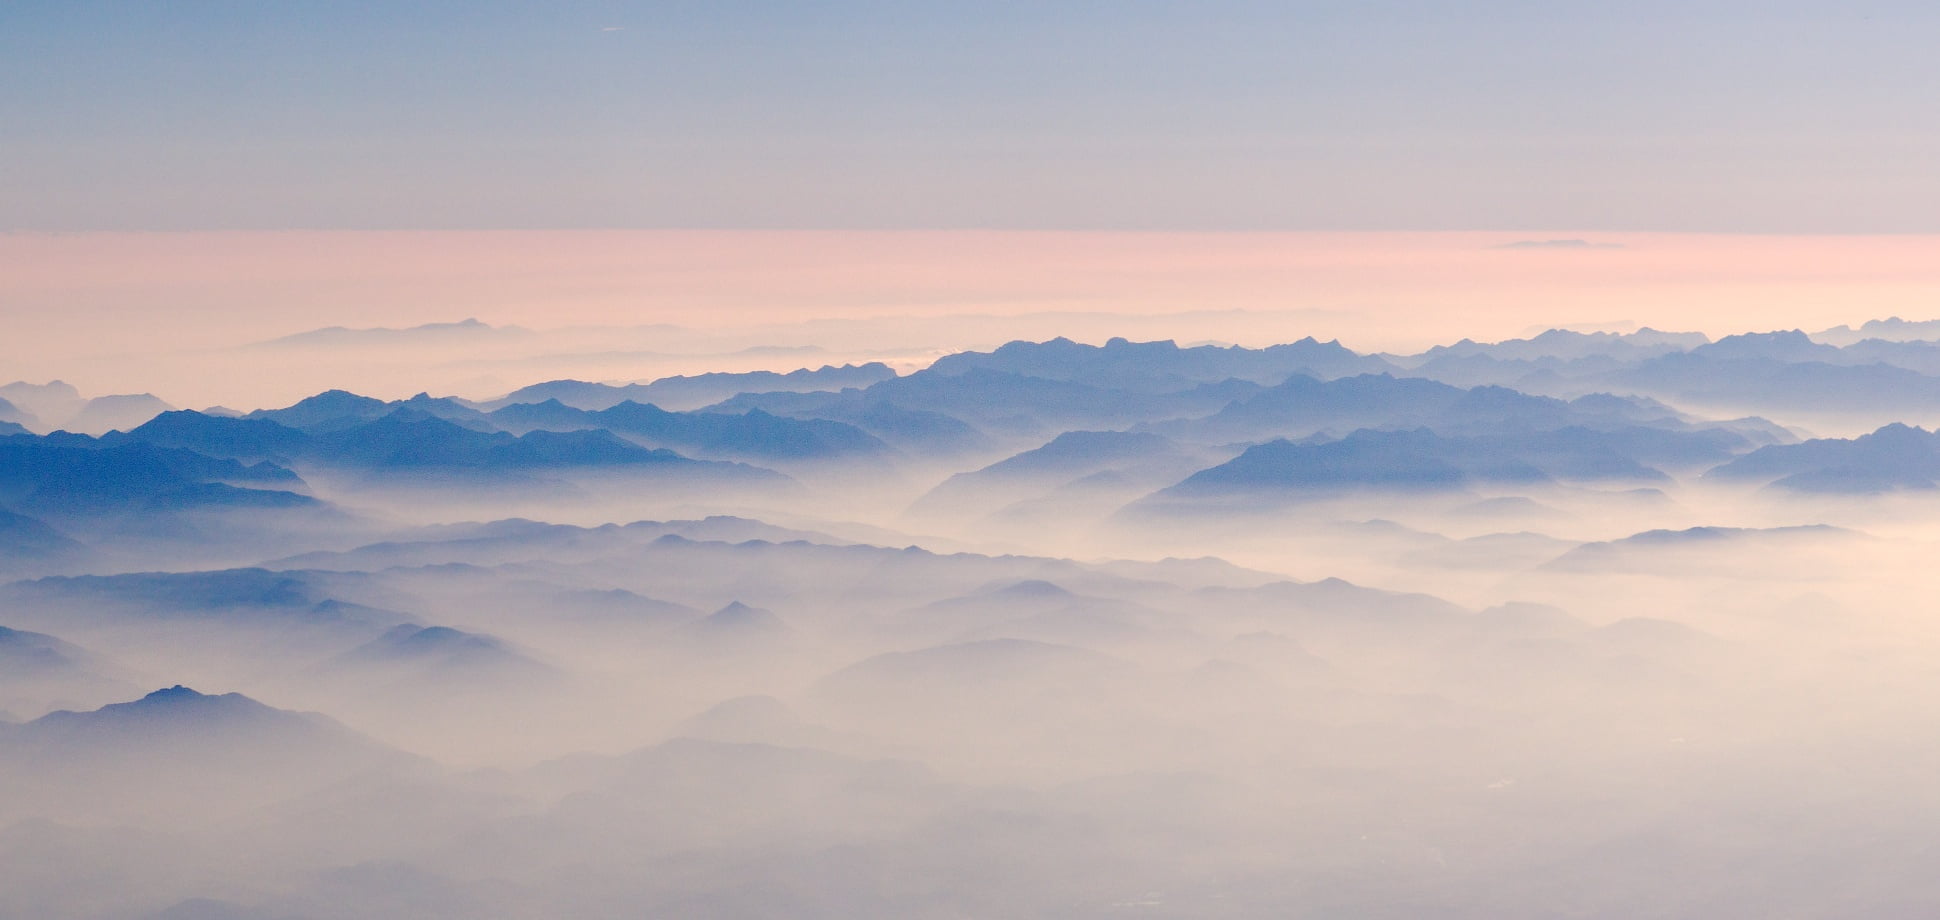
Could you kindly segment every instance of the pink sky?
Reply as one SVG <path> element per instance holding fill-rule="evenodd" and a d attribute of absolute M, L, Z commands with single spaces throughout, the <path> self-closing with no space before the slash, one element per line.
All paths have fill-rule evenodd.
<path fill-rule="evenodd" d="M 0 234 L 0 296 L 10 332 L 0 350 L 9 378 L 84 377 L 110 366 L 149 366 L 176 350 L 221 348 L 325 326 L 406 326 L 467 318 L 536 328 L 667 323 L 710 329 L 822 319 L 1071 311 L 1149 315 L 1201 310 L 1300 311 L 1244 336 L 1231 324 L 1201 333 L 1188 321 L 1140 325 L 1182 338 L 1254 338 L 1251 345 L 1306 332 L 1363 350 L 1413 349 L 1466 336 L 1487 340 L 1518 336 L 1533 326 L 1626 322 L 1713 334 L 1798 327 L 1810 330 L 1893 315 L 1920 320 L 1940 315 L 1940 237 L 1525 233 L 1173 233 L 672 231 L 482 231 L 478 232 L 356 232 Z M 1502 249 L 1511 241 L 1581 238 L 1620 249 Z M 950 349 L 975 342 L 907 342 Z M 120 389 L 138 382 L 124 374 L 111 382 Z"/>

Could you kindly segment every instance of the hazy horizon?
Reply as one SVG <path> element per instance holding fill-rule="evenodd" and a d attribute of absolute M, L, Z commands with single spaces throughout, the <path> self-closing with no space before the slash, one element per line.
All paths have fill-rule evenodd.
<path fill-rule="evenodd" d="M 324 386 L 372 387 L 377 395 L 402 396 L 430 388 L 483 398 L 556 376 L 633 381 L 704 370 L 779 370 L 880 358 L 910 369 L 949 351 L 993 347 L 1011 338 L 1166 338 L 1259 345 L 1311 336 L 1363 350 L 1408 352 L 1469 337 L 1492 342 L 1548 327 L 1626 329 L 1625 324 L 1716 335 L 1795 328 L 1811 331 L 1888 316 L 1931 319 L 1940 300 L 1940 264 L 1926 257 L 1937 239 L 1917 236 L 1813 237 L 1541 232 L 1420 234 L 605 231 L 289 232 L 260 234 L 0 234 L 0 294 L 18 331 L 0 351 L 14 378 L 67 380 L 95 393 L 152 391 L 180 406 L 292 400 Z M 673 325 L 703 335 L 672 341 L 639 334 L 614 342 L 496 343 L 465 373 L 398 366 L 377 373 L 321 352 L 309 355 L 267 378 L 237 348 L 322 327 L 400 328 L 468 319 L 535 330 Z M 1010 330 L 951 317 L 1014 317 Z M 820 350 L 727 357 L 724 353 L 763 348 Z M 550 354 L 543 367 L 520 368 L 535 353 Z M 393 348 L 386 362 L 409 361 Z"/>

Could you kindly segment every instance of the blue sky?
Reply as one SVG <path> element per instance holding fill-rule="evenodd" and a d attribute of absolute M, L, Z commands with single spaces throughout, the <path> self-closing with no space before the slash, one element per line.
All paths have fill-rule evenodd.
<path fill-rule="evenodd" d="M 730 227 L 1219 230 L 1646 230 L 1778 233 L 1940 232 L 1940 12 L 1914 3 L 1624 3 L 873 2 L 459 3 L 160 3 L 15 0 L 0 6 L 0 224 L 13 230 Z"/>

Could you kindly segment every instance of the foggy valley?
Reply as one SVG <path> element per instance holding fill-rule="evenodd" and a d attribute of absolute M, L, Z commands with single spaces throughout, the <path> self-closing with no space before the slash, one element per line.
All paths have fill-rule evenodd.
<path fill-rule="evenodd" d="M 538 380 L 508 392 L 366 397 L 352 370 L 413 349 L 464 352 L 480 336 L 568 365 L 557 336 L 464 323 L 400 330 L 322 330 L 270 345 L 302 380 L 334 367 L 345 379 L 292 403 L 252 404 L 242 375 L 226 408 L 20 381 L 0 392 L 0 918 L 152 920 L 691 917 L 1669 918 L 1926 917 L 1940 910 L 1932 864 L 1940 763 L 1940 632 L 1931 620 L 1940 532 L 1940 323 L 1899 321 L 1738 335 L 1561 330 L 1394 355 L 1303 337 L 1265 348 L 1065 337 L 917 358 L 786 368 L 796 342 L 706 371 L 711 342 L 662 379 Z"/>

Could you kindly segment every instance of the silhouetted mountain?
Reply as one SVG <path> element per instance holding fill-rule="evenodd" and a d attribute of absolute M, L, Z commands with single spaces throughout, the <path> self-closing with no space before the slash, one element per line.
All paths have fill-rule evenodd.
<path fill-rule="evenodd" d="M 1574 380 L 1569 386 L 1646 393 L 1693 406 L 1747 409 L 1763 412 L 1868 412 L 1929 411 L 1940 409 L 1940 378 L 1885 364 L 1846 365 L 1815 361 L 1790 362 L 1770 357 L 1725 357 L 1701 351 L 1663 356 L 1625 370 Z"/>
<path fill-rule="evenodd" d="M 817 369 L 800 369 L 784 373 L 761 371 L 742 373 L 711 373 L 661 378 L 643 387 L 637 398 L 629 396 L 627 400 L 653 404 L 675 410 L 698 408 L 717 403 L 743 393 L 780 392 L 823 392 L 866 387 L 896 377 L 896 372 L 881 361 L 862 364 L 826 365 Z"/>
<path fill-rule="evenodd" d="M 44 711 L 51 705 L 73 705 L 73 700 L 84 700 L 91 706 L 122 697 L 134 688 L 121 678 L 119 669 L 86 650 L 50 635 L 0 626 L 0 706 L 16 711 Z"/>
<path fill-rule="evenodd" d="M 61 427 L 80 433 L 99 434 L 114 430 L 128 430 L 174 408 L 158 398 L 148 394 L 102 396 L 89 400 L 77 413 L 62 423 Z"/>
<path fill-rule="evenodd" d="M 1763 333 L 1747 333 L 1728 336 L 1691 350 L 1693 355 L 1726 360 L 1761 359 L 1790 363 L 1837 361 L 1841 350 L 1833 346 L 1816 343 L 1799 330 Z"/>
<path fill-rule="evenodd" d="M 321 575 L 248 568 L 184 573 L 150 572 L 113 575 L 49 576 L 0 586 L 0 599 L 14 611 L 14 621 L 38 628 L 65 631 L 69 623 L 111 629 L 128 624 L 171 623 L 166 640 L 192 643 L 206 634 L 289 634 L 327 642 L 365 641 L 406 618 L 395 612 L 342 601 L 332 596 Z"/>
<path fill-rule="evenodd" d="M 1071 429 L 1103 430 L 1128 427 L 1140 422 L 1203 415 L 1260 390 L 1259 384 L 1238 380 L 1195 385 L 1181 391 L 1156 393 L 1104 388 L 1081 383 L 971 367 L 951 375 L 928 370 L 879 383 L 865 390 L 828 394 L 745 395 L 716 408 L 762 408 L 799 417 L 816 417 L 861 411 L 882 403 L 951 416 L 999 437 L 1036 439 Z"/>
<path fill-rule="evenodd" d="M 926 409 L 912 409 L 880 397 L 846 392 L 832 396 L 824 393 L 771 393 L 740 395 L 706 408 L 709 412 L 742 413 L 758 409 L 785 417 L 826 419 L 849 423 L 910 455 L 934 458 L 975 454 L 991 450 L 995 443 L 980 430 L 952 415 Z"/>
<path fill-rule="evenodd" d="M 1796 444 L 1766 446 L 1712 470 L 1704 478 L 1719 481 L 1768 482 L 1780 488 L 1803 492 L 1863 493 L 1935 488 L 1940 479 L 1940 435 L 1918 428 L 1895 423 L 1854 439 L 1815 439 Z"/>
<path fill-rule="evenodd" d="M 0 387 L 0 421 L 17 422 L 30 429 L 53 430 L 57 429 L 92 435 L 131 428 L 173 407 L 150 394 L 110 395 L 85 400 L 73 386 L 57 380 L 44 385 L 16 382 Z"/>
<path fill-rule="evenodd" d="M 43 426 L 51 429 L 59 426 L 84 408 L 86 401 L 75 387 L 60 380 L 55 380 L 45 384 L 34 384 L 18 381 L 0 386 L 0 399 L 5 399 L 20 411 L 30 414 Z"/>
<path fill-rule="evenodd" d="M 1717 573 L 1704 553 L 1735 554 L 1742 560 L 1748 550 L 1756 550 L 1755 561 L 1770 562 L 1774 554 L 1787 549 L 1809 550 L 1823 545 L 1829 539 L 1860 538 L 1856 532 L 1826 524 L 1767 528 L 1701 526 L 1677 530 L 1660 529 L 1641 532 L 1621 539 L 1588 543 L 1575 547 L 1544 566 L 1550 570 L 1598 571 L 1667 565 Z"/>
<path fill-rule="evenodd" d="M 800 369 L 785 373 L 762 371 L 742 373 L 711 373 L 661 378 L 650 383 L 615 385 L 563 380 L 531 385 L 483 405 L 490 410 L 510 405 L 555 400 L 569 407 L 596 411 L 628 402 L 650 404 L 676 411 L 705 407 L 744 393 L 819 392 L 865 387 L 896 376 L 895 371 L 878 361 L 859 365 L 824 366 L 818 369 Z"/>
<path fill-rule="evenodd" d="M 368 470 L 441 470 L 498 473 L 582 467 L 690 469 L 763 476 L 757 469 L 691 460 L 669 450 L 645 448 L 610 434 L 608 420 L 552 403 L 509 407 L 502 421 L 527 433 L 519 435 L 497 430 L 494 420 L 453 400 L 420 397 L 388 404 L 336 390 L 303 401 L 289 409 L 255 413 L 240 419 L 216 418 L 193 412 L 172 412 L 118 439 L 189 448 L 212 456 L 241 458 L 272 457 L 281 460 Z M 759 444 L 763 435 L 760 418 L 740 422 L 742 438 Z M 821 433 L 836 423 L 791 423 L 800 429 Z M 788 446 L 787 438 L 776 438 L 776 450 Z M 303 425 L 305 429 L 289 427 L 276 419 Z M 614 418 L 632 420 L 624 412 Z"/>
<path fill-rule="evenodd" d="M 1277 437 L 1300 437 L 1323 431 L 1362 428 L 1427 428 L 1450 435 L 1484 432 L 1516 432 L 1582 426 L 1603 428 L 1632 425 L 1651 412 L 1620 399 L 1600 395 L 1569 402 L 1493 386 L 1464 389 L 1421 378 L 1398 378 L 1384 374 L 1358 376 L 1325 381 L 1299 375 L 1235 402 L 1208 417 L 1150 426 L 1161 433 L 1204 441 L 1255 440 Z"/>
<path fill-rule="evenodd" d="M 1532 393 L 1550 393 L 1554 388 L 1535 384 L 1561 380 L 1572 380 L 1615 371 L 1630 366 L 1616 359 L 1604 356 L 1568 359 L 1505 360 L 1482 354 L 1468 355 L 1441 355 L 1406 370 L 1405 376 L 1424 378 L 1460 387 L 1501 386 Z"/>
<path fill-rule="evenodd" d="M 511 406 L 546 403 L 555 403 L 569 408 L 592 411 L 606 408 L 631 399 L 635 401 L 649 401 L 639 397 L 639 391 L 646 389 L 644 384 L 615 385 L 567 379 L 562 379 L 526 386 L 498 399 L 481 403 L 486 412 L 494 412 Z"/>
<path fill-rule="evenodd" d="M 880 456 L 889 450 L 880 440 L 849 424 L 821 419 L 799 419 L 773 415 L 758 409 L 739 414 L 720 412 L 669 412 L 652 405 L 624 402 L 607 409 L 589 412 L 550 400 L 544 403 L 512 405 L 491 414 L 492 421 L 511 430 L 565 429 L 602 429 L 638 437 L 648 442 L 689 451 L 702 456 L 740 458 L 770 461 L 801 461 Z"/>
<path fill-rule="evenodd" d="M 1901 342 L 1878 339 L 1868 339 L 1843 347 L 1838 354 L 1839 360 L 1833 363 L 1860 365 L 1873 364 L 1885 364 L 1910 370 L 1929 376 L 1940 376 L 1940 342 L 1924 341 Z"/>
<path fill-rule="evenodd" d="M 1041 497 L 1048 491 L 1094 477 L 1109 475 L 1116 489 L 1142 492 L 1175 482 L 1212 462 L 1232 456 L 1230 451 L 1193 450 L 1153 433 L 1073 431 L 1064 433 L 1046 444 L 975 471 L 956 474 L 920 498 L 910 509 L 915 514 L 939 514 L 967 511 L 985 514 L 1019 500 Z"/>
<path fill-rule="evenodd" d="M 258 410 L 248 413 L 244 419 L 266 419 L 288 427 L 314 433 L 343 429 L 380 418 L 393 412 L 393 408 L 383 401 L 340 390 L 329 390 L 301 400 L 287 408 L 272 410 Z"/>
<path fill-rule="evenodd" d="M 427 393 L 421 392 L 411 398 L 388 403 L 391 407 L 419 412 L 449 421 L 461 426 L 488 432 L 498 430 L 482 411 L 467 403 L 450 397 L 432 397 Z"/>
<path fill-rule="evenodd" d="M 1501 385 L 1532 393 L 1574 396 L 1601 391 L 1652 395 L 1708 411 L 1811 412 L 1867 411 L 1880 412 L 1932 411 L 1940 397 L 1940 345 L 1930 342 L 1842 338 L 1836 345 L 1792 330 L 1728 336 L 1715 342 L 1685 341 L 1616 348 L 1622 337 L 1577 334 L 1547 333 L 1534 339 L 1492 346 L 1466 342 L 1395 360 L 1410 368 L 1410 374 L 1462 386 Z"/>
<path fill-rule="evenodd" d="M 1275 441 L 1252 447 L 1228 463 L 1199 472 L 1153 497 L 1160 499 L 1191 499 L 1350 489 L 1455 489 L 1471 483 L 1542 483 L 1554 478 L 1573 479 L 1662 480 L 1663 474 L 1632 459 L 1612 444 L 1613 436 L 1579 427 L 1500 438 L 1447 438 L 1425 429 L 1406 431 L 1357 431 L 1338 441 L 1308 442 Z"/>
<path fill-rule="evenodd" d="M 1667 353 L 1687 351 L 1709 343 L 1710 339 L 1702 333 L 1664 332 L 1645 327 L 1629 333 L 1593 332 L 1587 333 L 1553 328 L 1531 338 L 1506 340 L 1494 343 L 1480 343 L 1467 339 L 1445 346 L 1436 346 L 1416 355 L 1392 359 L 1411 369 L 1444 358 L 1486 357 L 1503 362 L 1521 362 L 1535 366 L 1544 361 L 1567 362 L 1590 358 L 1605 358 L 1619 363 L 1632 362 Z"/>
<path fill-rule="evenodd" d="M 471 343 L 483 340 L 526 336 L 529 330 L 513 326 L 495 327 L 471 317 L 457 322 L 433 323 L 405 328 L 350 328 L 335 326 L 317 329 L 256 343 L 252 347 L 327 347 L 372 346 L 407 347 Z"/>
<path fill-rule="evenodd" d="M 1237 379 L 1265 385 L 1275 384 L 1296 373 L 1324 379 L 1389 370 L 1393 366 L 1378 357 L 1358 355 L 1335 342 L 1321 343 L 1312 338 L 1261 349 L 1205 345 L 1182 348 L 1170 340 L 1138 343 L 1115 337 L 1102 346 L 1083 345 L 1061 337 L 1042 343 L 1014 341 L 991 352 L 962 352 L 939 358 L 925 373 L 954 376 L 982 370 L 1138 392 L 1179 392 L 1199 385 Z"/>
<path fill-rule="evenodd" d="M 0 434 L 25 432 L 39 423 L 34 414 L 18 407 L 3 398 L 0 398 L 0 424 L 8 426 L 13 430 L 0 429 Z"/>
<path fill-rule="evenodd" d="M 1079 594 L 1045 579 L 1027 579 L 1002 582 L 964 596 L 937 601 L 897 615 L 887 622 L 897 633 L 929 641 L 979 641 L 989 639 L 1016 639 L 1093 649 L 1106 649 L 1143 638 L 1165 617 L 1159 610 L 1123 599 Z"/>
<path fill-rule="evenodd" d="M 365 681 L 376 679 L 394 683 L 398 680 L 488 682 L 503 690 L 505 681 L 522 681 L 551 676 L 552 670 L 491 636 L 442 626 L 425 627 L 407 623 L 391 628 L 377 638 L 337 656 L 324 666 L 327 670 Z"/>
<path fill-rule="evenodd" d="M 698 541 L 737 543 L 759 540 L 773 542 L 796 541 L 840 545 L 848 542 L 820 533 L 783 528 L 733 516 L 714 516 L 698 521 L 646 521 L 586 528 L 516 519 L 491 522 L 439 526 L 399 535 L 408 538 L 371 544 L 347 551 L 321 551 L 273 561 L 273 565 L 295 568 L 356 571 L 396 567 L 459 564 L 490 565 L 539 558 L 575 558 L 606 555 L 632 550 L 671 534 Z"/>
<path fill-rule="evenodd" d="M 702 628 L 710 630 L 722 630 L 768 632 L 786 628 L 780 619 L 771 611 L 746 605 L 737 600 L 731 602 L 699 621 Z"/>
<path fill-rule="evenodd" d="M 342 656 L 341 661 L 388 661 L 401 659 L 494 657 L 507 654 L 501 642 L 489 637 L 440 626 L 422 627 L 412 624 L 403 624 L 388 631 L 377 639 Z"/>
<path fill-rule="evenodd" d="M 383 470 L 447 469 L 498 472 L 579 467 L 654 467 L 715 468 L 722 466 L 687 459 L 671 451 L 643 448 L 600 430 L 562 432 L 534 431 L 518 437 L 506 432 L 483 432 L 410 409 L 396 409 L 370 422 L 316 435 L 309 454 L 320 462 Z"/>
<path fill-rule="evenodd" d="M 828 420 L 783 418 L 757 409 L 739 415 L 715 412 L 669 413 L 652 406 L 628 402 L 598 413 L 603 424 L 610 429 L 676 445 L 687 445 L 702 453 L 770 459 L 830 459 L 884 454 L 887 448 L 881 441 L 853 426 Z"/>
<path fill-rule="evenodd" d="M 220 571 L 181 573 L 138 573 L 118 575 L 88 575 L 42 579 L 13 586 L 17 589 L 65 593 L 80 592 L 93 597 L 128 604 L 188 610 L 245 606 L 308 606 L 318 600 L 300 576 L 252 568 Z"/>
<path fill-rule="evenodd" d="M 1841 325 L 1811 335 L 1814 340 L 1837 346 L 1846 346 L 1867 340 L 1881 340 L 1895 342 L 1928 341 L 1940 341 L 1940 320 L 1910 321 L 1895 316 L 1884 320 L 1870 320 L 1864 323 L 1856 330 L 1847 325 Z"/>
<path fill-rule="evenodd" d="M 137 442 L 116 444 L 77 436 L 33 437 L 16 436 L 0 440 L 0 499 L 25 510 L 67 514 L 121 511 L 158 501 L 184 508 L 203 498 L 220 502 L 233 496 L 225 490 L 199 491 L 190 488 L 210 484 L 301 487 L 304 483 L 289 470 L 266 462 L 247 465 L 229 459 L 208 457 L 195 452 Z"/>
<path fill-rule="evenodd" d="M 1196 497 L 1284 490 L 1357 486 L 1403 488 L 1454 488 L 1469 482 L 1472 476 L 1438 450 L 1447 440 L 1421 429 L 1410 432 L 1379 432 L 1362 430 L 1342 440 L 1315 444 L 1279 440 L 1252 447 L 1233 460 L 1193 475 L 1159 495 L 1173 497 Z M 1515 482 L 1536 482 L 1548 479 L 1539 469 L 1519 463 L 1494 470 L 1492 478 Z"/>
<path fill-rule="evenodd" d="M 208 696 L 178 685 L 135 700 L 85 712 L 58 711 L 0 733 L 0 771 L 13 793 L 0 808 L 8 817 L 42 816 L 63 820 L 163 821 L 185 825 L 221 819 L 364 774 L 416 767 L 415 759 L 381 746 L 322 715 L 278 710 L 236 693 Z"/>
<path fill-rule="evenodd" d="M 1715 527 L 1706 526 L 1694 527 L 1681 530 L 1650 530 L 1600 545 L 1625 546 L 1676 546 L 1719 542 L 1753 537 L 1804 535 L 1821 535 L 1847 532 L 1842 529 L 1825 525 L 1803 525 L 1790 527 L 1766 528 Z"/>
<path fill-rule="evenodd" d="M 435 417 L 472 429 L 487 432 L 496 430 L 481 411 L 457 399 L 432 397 L 427 393 L 420 393 L 406 400 L 387 402 L 341 390 L 330 390 L 304 399 L 283 409 L 253 411 L 242 418 L 253 420 L 266 420 L 311 434 L 327 434 L 355 427 L 404 411 L 410 414 Z"/>
<path fill-rule="evenodd" d="M 12 564 L 75 556 L 85 553 L 85 547 L 40 520 L 5 509 L 0 507 L 0 571 L 8 570 Z"/>
<path fill-rule="evenodd" d="M 1072 431 L 1060 435 L 1044 446 L 1021 453 L 965 476 L 976 476 L 997 479 L 1081 476 L 1127 461 L 1149 462 L 1154 458 L 1184 454 L 1176 444 L 1163 437 L 1148 433 Z"/>
<path fill-rule="evenodd" d="M 1527 389 L 1523 381 L 1553 377 L 1578 378 L 1620 370 L 1656 356 L 1686 352 L 1711 341 L 1700 333 L 1666 333 L 1646 328 L 1628 334 L 1550 330 L 1534 337 L 1487 344 L 1466 340 L 1447 346 L 1436 346 L 1415 356 L 1386 356 L 1407 369 L 1409 374 L 1464 387 L 1492 385 Z"/>
<path fill-rule="evenodd" d="M 874 435 L 904 452 L 920 456 L 952 456 L 991 449 L 993 443 L 980 431 L 958 419 L 940 412 L 904 408 L 888 401 L 876 401 L 851 410 L 835 410 L 824 417 L 848 422 Z"/>
<path fill-rule="evenodd" d="M 141 505 L 141 510 L 149 512 L 232 509 L 275 509 L 320 508 L 325 504 L 312 497 L 287 491 L 241 488 L 218 482 L 206 482 L 187 485 L 151 496 Z"/>
<path fill-rule="evenodd" d="M 733 601 L 708 615 L 681 627 L 689 638 L 720 647 L 726 647 L 747 642 L 766 641 L 787 636 L 793 632 L 782 619 L 770 610 L 750 606 L 739 601 Z"/>
<path fill-rule="evenodd" d="M 178 410 L 164 413 L 129 431 L 116 433 L 103 439 L 104 443 L 141 442 L 163 447 L 186 449 L 209 456 L 247 461 L 267 460 L 285 465 L 306 450 L 311 438 L 306 432 L 286 426 L 266 417 L 243 418 L 214 416 L 191 410 Z"/>
<path fill-rule="evenodd" d="M 336 736 L 345 740 L 354 737 L 324 717 L 280 711 L 237 693 L 206 695 L 177 684 L 148 694 L 136 701 L 111 704 L 89 712 L 61 711 L 46 715 L 23 726 L 10 740 L 23 744 L 116 746 L 128 742 L 166 739 L 172 745 L 185 745 L 183 736 L 234 728 L 256 729 L 299 737 Z"/>
<path fill-rule="evenodd" d="M 555 398 L 549 398 L 540 402 L 516 403 L 493 410 L 488 417 L 494 424 L 507 431 L 596 429 L 600 427 L 593 412 L 571 406 Z"/>

